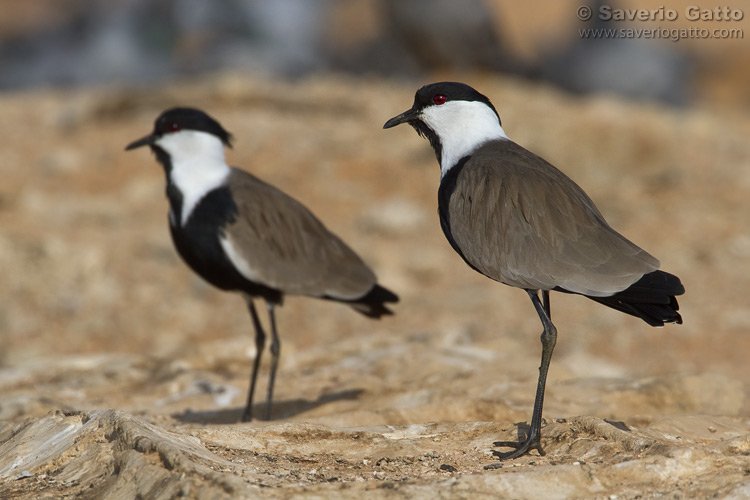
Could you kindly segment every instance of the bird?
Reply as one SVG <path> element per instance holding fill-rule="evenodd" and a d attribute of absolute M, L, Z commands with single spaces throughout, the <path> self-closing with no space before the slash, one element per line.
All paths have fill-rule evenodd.
<path fill-rule="evenodd" d="M 439 82 L 423 86 L 417 91 L 411 108 L 387 121 L 384 129 L 407 123 L 428 140 L 434 151 L 441 170 L 438 192 L 438 211 L 441 227 L 449 243 L 469 267 L 493 280 L 526 291 L 542 323 L 542 356 L 529 431 L 518 442 L 497 441 L 494 446 L 513 449 L 507 452 L 493 451 L 499 461 L 486 468 L 500 467 L 504 460 L 514 459 L 535 450 L 544 455 L 541 443 L 542 412 L 547 374 L 557 338 L 557 329 L 551 320 L 550 291 L 577 294 L 614 309 L 641 319 L 652 326 L 683 322 L 676 297 L 686 290 L 677 276 L 659 270 L 660 262 L 612 228 L 587 194 L 569 177 L 550 163 L 514 142 L 506 135 L 495 107 L 487 97 L 468 85 L 458 82 Z"/>
<path fill-rule="evenodd" d="M 246 301 L 255 331 L 256 354 L 253 365 L 247 402 L 241 417 L 242 422 L 252 420 L 255 385 L 266 338 L 254 300 L 265 300 L 271 335 L 271 362 L 264 418 L 270 421 L 273 392 L 281 345 L 276 326 L 275 308 L 281 305 L 285 295 L 299 295 L 343 303 L 371 319 L 393 314 L 386 304 L 398 302 L 398 295 L 378 284 L 376 276 L 360 257 L 300 202 L 245 170 L 227 165 L 225 158 L 225 147 L 231 147 L 232 137 L 221 124 L 202 110 L 188 107 L 175 107 L 164 111 L 157 117 L 152 133 L 127 145 L 126 151 L 149 145 L 166 176 L 166 196 L 169 202 L 168 223 L 174 246 L 185 263 L 204 280 L 221 290 L 240 293 Z"/>

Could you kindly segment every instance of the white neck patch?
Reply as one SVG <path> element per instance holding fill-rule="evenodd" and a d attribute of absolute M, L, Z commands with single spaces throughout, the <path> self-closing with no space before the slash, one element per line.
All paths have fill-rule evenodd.
<path fill-rule="evenodd" d="M 209 133 L 191 130 L 184 130 L 166 134 L 154 143 L 163 149 L 170 155 L 172 168 L 170 174 L 170 180 L 181 192 L 183 197 L 182 201 L 180 225 L 184 226 L 198 202 L 210 191 L 222 185 L 231 171 L 225 160 L 224 145 L 219 138 Z M 170 213 L 170 220 L 174 221 L 174 215 Z"/>
<path fill-rule="evenodd" d="M 491 140 L 496 140 L 500 139 L 509 140 L 503 129 L 495 112 L 483 102 L 477 101 L 449 101 L 441 105 L 434 105 L 424 108 L 420 116 L 421 120 L 435 132 L 439 138 L 442 148 L 442 156 L 440 160 L 441 170 L 441 178 L 462 158 L 470 154 L 483 144 Z"/>

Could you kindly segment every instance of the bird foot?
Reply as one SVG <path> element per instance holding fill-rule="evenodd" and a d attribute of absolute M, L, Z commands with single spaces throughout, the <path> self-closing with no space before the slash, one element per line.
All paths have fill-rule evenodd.
<path fill-rule="evenodd" d="M 244 423 L 253 421 L 255 417 L 255 419 L 265 421 L 271 421 L 271 411 L 268 405 L 263 412 L 263 416 L 259 418 L 253 416 L 252 410 L 246 409 L 244 410 L 240 420 L 240 422 Z"/>
<path fill-rule="evenodd" d="M 493 451 L 493 455 L 499 459 L 497 463 L 487 465 L 483 468 L 486 470 L 501 468 L 503 461 L 514 459 L 529 453 L 532 450 L 536 449 L 542 457 L 546 454 L 542 449 L 540 439 L 538 435 L 531 435 L 524 440 L 519 442 L 511 441 L 497 441 L 493 443 L 494 446 L 515 448 L 513 451 L 507 452 Z"/>
<path fill-rule="evenodd" d="M 252 410 L 248 410 L 247 407 L 243 412 L 241 418 L 240 417 L 240 422 L 248 422 L 252 421 L 253 417 L 252 416 Z"/>

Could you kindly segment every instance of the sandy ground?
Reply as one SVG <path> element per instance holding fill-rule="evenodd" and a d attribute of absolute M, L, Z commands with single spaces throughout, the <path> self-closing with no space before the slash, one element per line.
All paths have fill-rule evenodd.
<path fill-rule="evenodd" d="M 386 119 L 410 106 L 417 83 L 319 77 L 292 83 L 221 74 L 194 83 L 148 88 L 41 91 L 0 96 L 3 112 L 0 211 L 0 497 L 5 498 L 607 498 L 750 498 L 749 312 L 747 294 L 750 278 L 750 120 L 738 113 L 652 107 L 609 98 L 574 98 L 550 89 L 508 79 L 475 76 L 467 80 L 494 100 L 509 136 L 555 163 L 586 189 L 613 226 L 659 258 L 664 269 L 681 276 L 688 293 L 679 300 L 686 324 L 657 329 L 576 296 L 553 295 L 551 310 L 560 334 L 549 377 L 543 434 L 544 457 L 533 453 L 491 471 L 493 441 L 515 439 L 530 418 L 539 360 L 541 326 L 525 293 L 493 282 L 467 269 L 443 238 L 436 215 L 437 165 L 429 145 L 408 128 L 380 130 Z M 254 352 L 249 318 L 241 298 L 210 289 L 182 264 L 168 239 L 163 173 L 146 150 L 124 153 L 125 144 L 149 132 L 159 111 L 176 103 L 202 107 L 220 120 L 237 138 L 228 158 L 300 199 L 365 258 L 384 284 L 402 296 L 394 317 L 373 322 L 340 305 L 291 296 L 277 314 L 283 350 L 272 421 L 238 424 Z M 264 362 L 261 390 L 267 380 Z"/>

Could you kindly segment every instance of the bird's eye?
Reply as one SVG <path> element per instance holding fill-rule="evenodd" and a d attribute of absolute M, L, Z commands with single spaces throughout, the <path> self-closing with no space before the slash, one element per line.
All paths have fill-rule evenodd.
<path fill-rule="evenodd" d="M 445 103 L 447 99 L 445 95 L 439 94 L 437 94 L 433 96 L 433 100 L 434 104 L 439 105 L 441 105 Z"/>
<path fill-rule="evenodd" d="M 181 126 L 178 124 L 173 122 L 172 124 L 171 122 L 167 128 L 167 130 L 170 132 L 176 132 L 180 130 L 181 130 Z"/>

